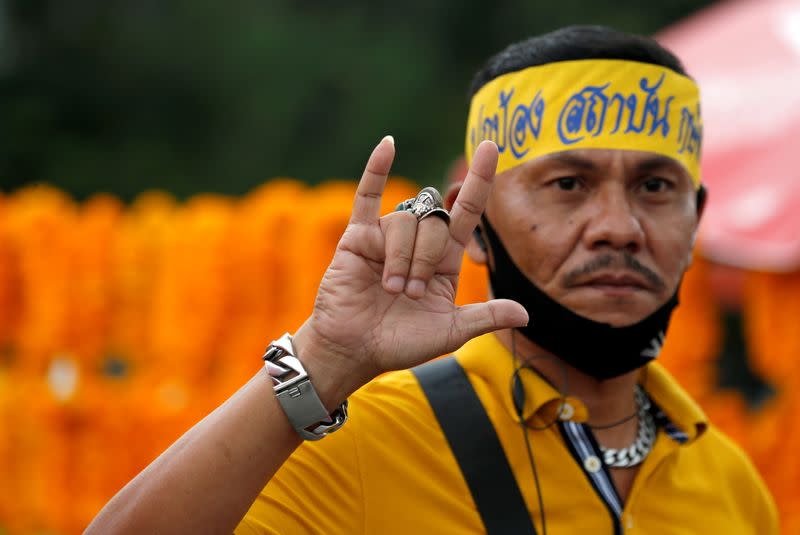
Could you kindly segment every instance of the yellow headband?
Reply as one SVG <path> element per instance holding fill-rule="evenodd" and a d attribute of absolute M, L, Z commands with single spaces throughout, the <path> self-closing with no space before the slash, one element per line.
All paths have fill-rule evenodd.
<path fill-rule="evenodd" d="M 494 140 L 500 150 L 497 174 L 543 155 L 568 150 L 592 148 L 649 151 L 673 158 L 686 168 L 697 188 L 700 184 L 699 160 L 702 132 L 698 88 L 694 81 L 667 68 L 651 64 L 622 60 L 577 60 L 545 64 L 502 75 L 486 84 L 472 99 L 466 135 L 466 155 L 468 164 L 476 147 L 484 139 Z"/>

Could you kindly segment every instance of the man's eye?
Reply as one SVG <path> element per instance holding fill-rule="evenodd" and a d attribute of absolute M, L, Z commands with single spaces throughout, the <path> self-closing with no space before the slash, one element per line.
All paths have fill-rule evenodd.
<path fill-rule="evenodd" d="M 662 178 L 655 177 L 645 180 L 643 183 L 643 188 L 646 192 L 651 193 L 656 193 L 665 191 L 669 188 L 671 184 L 666 180 Z"/>
<path fill-rule="evenodd" d="M 565 191 L 575 191 L 579 186 L 579 179 L 576 177 L 563 177 L 556 180 L 556 182 L 560 190 Z"/>

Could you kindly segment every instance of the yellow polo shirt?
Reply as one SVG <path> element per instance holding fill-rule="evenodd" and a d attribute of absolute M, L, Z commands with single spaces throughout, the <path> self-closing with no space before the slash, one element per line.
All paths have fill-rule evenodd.
<path fill-rule="evenodd" d="M 485 532 L 468 487 L 416 378 L 408 370 L 384 375 L 359 390 L 350 400 L 350 420 L 341 430 L 320 441 L 303 443 L 269 482 L 234 533 L 238 534 L 379 534 L 383 535 L 478 534 Z M 580 400 L 567 398 L 569 408 L 563 410 L 559 393 L 535 373 L 521 373 L 527 400 L 524 415 L 531 425 L 541 425 L 561 416 L 562 423 L 529 434 L 538 471 L 549 534 L 682 534 L 779 534 L 776 507 L 758 474 L 744 453 L 705 419 L 705 415 L 659 364 L 651 363 L 647 372 L 645 390 L 671 423 L 660 429 L 654 447 L 640 468 L 626 502 L 615 513 L 590 470 L 598 469 L 570 454 L 568 428 L 579 434 L 588 412 Z M 536 491 L 524 439 L 509 390 L 514 366 L 511 355 L 492 334 L 473 340 L 456 353 L 495 428 L 538 532 L 542 534 Z"/>

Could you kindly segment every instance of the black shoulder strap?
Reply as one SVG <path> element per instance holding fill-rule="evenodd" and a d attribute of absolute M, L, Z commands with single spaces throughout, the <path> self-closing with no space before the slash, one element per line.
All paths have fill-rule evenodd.
<path fill-rule="evenodd" d="M 468 485 L 488 535 L 531 534 L 535 535 L 536 531 L 512 471 L 492 424 L 487 415 L 465 372 L 455 358 L 451 356 L 421 365 L 412 369 L 428 399 Z"/>

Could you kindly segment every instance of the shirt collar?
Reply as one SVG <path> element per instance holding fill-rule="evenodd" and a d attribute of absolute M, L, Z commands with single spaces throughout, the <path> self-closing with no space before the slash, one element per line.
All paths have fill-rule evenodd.
<path fill-rule="evenodd" d="M 660 363 L 654 361 L 648 364 L 642 375 L 642 384 L 654 403 L 665 415 L 669 421 L 686 434 L 688 443 L 692 442 L 703 434 L 708 426 L 708 419 L 704 412 L 699 406 Z"/>
<path fill-rule="evenodd" d="M 511 354 L 495 335 L 491 333 L 471 340 L 456 352 L 456 357 L 464 369 L 484 380 L 512 419 L 519 420 L 512 394 L 513 377 L 516 369 L 515 360 Z M 643 385 L 653 401 L 673 424 L 686 434 L 689 443 L 701 435 L 707 426 L 707 417 L 699 407 L 660 364 L 652 361 L 642 373 Z M 525 402 L 522 414 L 524 419 L 532 425 L 546 425 L 558 420 L 584 422 L 588 420 L 588 410 L 581 400 L 573 396 L 563 397 L 556 388 L 538 374 L 529 369 L 523 369 L 518 372 L 525 394 Z"/>

